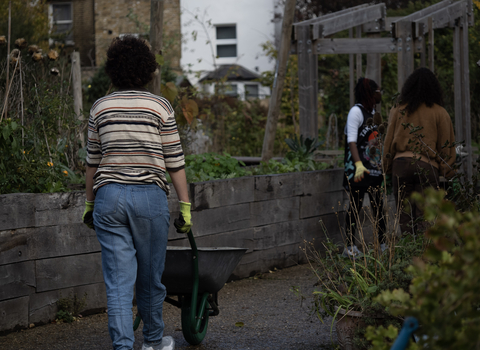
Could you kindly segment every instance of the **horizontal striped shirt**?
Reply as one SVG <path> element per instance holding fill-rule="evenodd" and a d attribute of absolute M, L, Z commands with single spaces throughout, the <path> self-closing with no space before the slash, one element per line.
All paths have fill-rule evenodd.
<path fill-rule="evenodd" d="M 172 106 L 165 98 L 157 96 L 146 91 L 131 90 L 115 92 L 97 100 L 91 108 L 88 126 L 88 139 L 86 164 L 91 167 L 98 167 L 94 177 L 94 193 L 99 187 L 112 182 L 128 184 L 156 183 L 169 194 L 169 188 L 166 178 L 166 170 L 178 170 L 184 168 L 185 162 Z"/>

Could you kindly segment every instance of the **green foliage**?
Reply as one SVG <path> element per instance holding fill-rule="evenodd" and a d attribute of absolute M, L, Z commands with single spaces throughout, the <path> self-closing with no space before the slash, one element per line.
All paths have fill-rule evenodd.
<path fill-rule="evenodd" d="M 296 159 L 303 161 L 313 160 L 314 156 L 314 153 L 317 149 L 323 142 L 321 142 L 316 139 L 312 139 L 307 137 L 304 139 L 302 134 L 299 139 L 296 134 L 294 137 L 285 139 L 285 142 L 291 150 L 285 155 L 289 160 Z"/>
<path fill-rule="evenodd" d="M 8 117 L 0 119 L 0 193 L 27 192 L 50 192 L 67 191 L 71 183 L 81 183 L 81 164 L 78 158 L 78 152 L 80 145 L 77 136 L 78 130 L 82 124 L 75 116 L 73 109 L 73 99 L 71 95 L 69 76 L 70 66 L 66 53 L 61 50 L 58 60 L 48 60 L 44 58 L 34 62 L 25 49 L 21 49 L 20 54 L 21 69 L 18 63 L 15 74 L 10 74 L 11 87 L 8 100 Z M 59 74 L 49 74 L 52 68 L 58 69 Z M 5 96 L 5 86 L 0 86 L 1 93 Z M 5 78 L 5 70 L 1 70 L 0 78 Z M 0 66 L 5 67 L 6 61 L 2 60 Z M 0 109 L 6 109 L 3 102 Z M 20 85 L 20 68 L 22 81 Z"/>
<path fill-rule="evenodd" d="M 192 182 L 207 181 L 217 179 L 222 179 L 245 176 L 248 172 L 241 166 L 245 166 L 244 162 L 240 162 L 233 158 L 226 152 L 222 155 L 211 153 L 204 153 L 206 154 L 194 155 L 186 155 L 186 171 L 188 182 Z"/>
<path fill-rule="evenodd" d="M 65 322 L 70 323 L 76 320 L 82 310 L 85 308 L 87 299 L 87 294 L 86 292 L 82 298 L 78 298 L 77 294 L 74 294 L 69 297 L 61 298 L 57 301 L 57 305 L 56 322 Z"/>
<path fill-rule="evenodd" d="M 375 300 L 387 307 L 392 314 L 398 316 L 415 316 L 419 321 L 421 328 L 417 333 L 422 335 L 419 346 L 431 349 L 476 349 L 480 341 L 480 335 L 478 328 L 480 297 L 478 291 L 480 287 L 480 277 L 478 273 L 480 266 L 480 216 L 477 210 L 466 212 L 457 211 L 453 203 L 444 199 L 445 192 L 430 189 L 425 196 L 416 195 L 413 200 L 425 210 L 425 220 L 436 223 L 426 231 L 432 242 L 422 259 L 415 259 L 407 271 L 415 276 L 409 288 L 383 292 Z"/>

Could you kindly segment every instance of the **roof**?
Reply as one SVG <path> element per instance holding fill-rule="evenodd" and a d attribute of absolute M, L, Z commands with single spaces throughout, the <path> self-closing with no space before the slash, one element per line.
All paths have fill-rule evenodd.
<path fill-rule="evenodd" d="M 260 75 L 257 74 L 239 65 L 233 64 L 231 65 L 221 65 L 215 70 L 210 72 L 204 77 L 199 80 L 201 82 L 207 80 L 219 80 L 227 77 L 227 81 L 233 81 L 231 80 L 240 81 L 249 81 L 260 78 Z"/>

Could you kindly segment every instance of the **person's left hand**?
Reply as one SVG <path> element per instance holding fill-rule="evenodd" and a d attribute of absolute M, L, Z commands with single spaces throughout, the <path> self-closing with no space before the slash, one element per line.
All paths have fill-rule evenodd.
<path fill-rule="evenodd" d="M 82 217 L 82 221 L 91 229 L 94 229 L 93 220 L 94 201 L 85 201 L 85 205 L 86 205 L 84 213 Z"/>

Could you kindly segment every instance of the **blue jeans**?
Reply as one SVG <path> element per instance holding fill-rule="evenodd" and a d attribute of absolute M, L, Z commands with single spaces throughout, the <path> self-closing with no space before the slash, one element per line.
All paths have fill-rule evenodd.
<path fill-rule="evenodd" d="M 103 186 L 97 190 L 93 217 L 96 234 L 102 248 L 102 266 L 107 295 L 108 317 L 108 326 L 115 350 L 132 349 L 134 342 L 132 303 L 136 283 L 136 297 L 138 310 L 144 323 L 143 332 L 145 342 L 154 344 L 162 340 L 164 327 L 162 315 L 163 304 L 166 294 L 166 287 L 160 282 L 164 270 L 169 224 L 169 214 L 166 194 L 157 184 L 131 185 L 112 183 Z"/>

